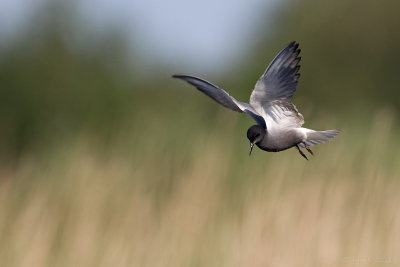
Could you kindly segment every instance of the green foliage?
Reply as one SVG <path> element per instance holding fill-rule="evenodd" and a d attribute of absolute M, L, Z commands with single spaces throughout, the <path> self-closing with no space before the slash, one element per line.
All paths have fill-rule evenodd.
<path fill-rule="evenodd" d="M 98 134 L 108 134 L 117 125 L 121 122 L 129 107 L 129 100 L 133 98 L 133 81 L 126 76 L 118 76 L 115 69 L 110 69 L 108 60 L 112 59 L 114 64 L 122 64 L 117 51 L 104 55 L 104 50 L 113 51 L 113 43 L 104 48 L 97 46 L 90 53 L 70 46 L 61 38 L 61 33 L 56 31 L 51 31 L 40 34 L 41 40 L 33 40 L 31 35 L 21 38 L 14 48 L 2 52 L 0 64 L 0 77 L 1 83 L 0 98 L 1 142 L 12 150 L 22 151 L 39 140 L 41 145 L 47 144 L 71 133 L 76 133 L 85 128 Z"/>

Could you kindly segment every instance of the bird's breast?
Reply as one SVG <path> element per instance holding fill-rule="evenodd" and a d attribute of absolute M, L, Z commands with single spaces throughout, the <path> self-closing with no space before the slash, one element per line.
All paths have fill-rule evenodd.
<path fill-rule="evenodd" d="M 260 141 L 257 145 L 259 148 L 269 152 L 278 152 L 290 148 L 303 141 L 303 136 L 295 129 L 281 129 L 283 130 L 275 131 L 267 132 L 267 133 L 261 142 Z"/>

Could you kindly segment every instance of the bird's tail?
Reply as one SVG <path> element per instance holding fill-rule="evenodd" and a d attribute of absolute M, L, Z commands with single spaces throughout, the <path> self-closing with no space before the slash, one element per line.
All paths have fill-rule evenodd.
<path fill-rule="evenodd" d="M 306 135 L 306 139 L 304 142 L 306 146 L 311 146 L 327 142 L 328 141 L 333 138 L 341 132 L 338 130 L 315 131 L 309 129 L 303 128 Z M 300 146 L 304 147 L 304 145 L 300 143 Z"/>

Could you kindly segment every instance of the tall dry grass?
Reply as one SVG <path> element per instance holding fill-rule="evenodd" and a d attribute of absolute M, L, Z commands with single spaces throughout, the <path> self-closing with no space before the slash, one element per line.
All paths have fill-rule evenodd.
<path fill-rule="evenodd" d="M 242 154 L 238 155 L 235 138 L 220 138 L 220 132 L 198 134 L 196 142 L 174 151 L 165 139 L 155 139 L 148 135 L 150 141 L 137 141 L 130 155 L 119 148 L 105 156 L 89 144 L 86 138 L 44 157 L 27 156 L 11 167 L 2 165 L 0 187 L 0 266 L 138 266 L 142 267 L 173 266 L 351 266 L 400 266 L 400 160 L 399 143 L 392 131 L 392 120 L 384 113 L 377 115 L 368 132 L 346 130 L 333 142 L 316 149 L 317 155 L 307 162 L 293 150 L 280 153 L 257 152 L 249 158 L 246 149 L 241 147 Z"/>

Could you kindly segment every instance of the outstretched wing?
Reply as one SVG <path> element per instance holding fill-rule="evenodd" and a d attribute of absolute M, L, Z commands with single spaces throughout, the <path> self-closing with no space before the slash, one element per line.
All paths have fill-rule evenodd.
<path fill-rule="evenodd" d="M 294 95 L 300 75 L 299 71 L 300 67 L 299 63 L 301 59 L 299 56 L 300 52 L 299 45 L 295 42 L 291 42 L 283 49 L 277 55 L 257 82 L 250 97 L 250 104 L 265 120 L 268 128 L 270 132 L 284 128 L 292 128 L 301 127 L 304 123 L 304 118 L 298 111 L 294 104 L 290 103 L 290 98 Z"/>
<path fill-rule="evenodd" d="M 300 50 L 297 42 L 292 42 L 283 49 L 277 55 L 257 82 L 250 97 L 250 104 L 258 111 L 261 106 L 266 102 L 279 99 L 282 100 L 284 99 L 289 100 L 294 95 L 300 74 L 299 73 L 300 66 L 299 63 L 301 59 L 299 56 Z"/>
<path fill-rule="evenodd" d="M 237 112 L 244 112 L 251 116 L 259 125 L 265 128 L 266 126 L 265 122 L 262 116 L 257 113 L 251 105 L 238 101 L 230 95 L 224 90 L 209 82 L 199 78 L 193 76 L 187 75 L 176 74 L 171 77 L 181 79 L 196 87 L 197 89 L 205 94 L 223 106 Z"/>

